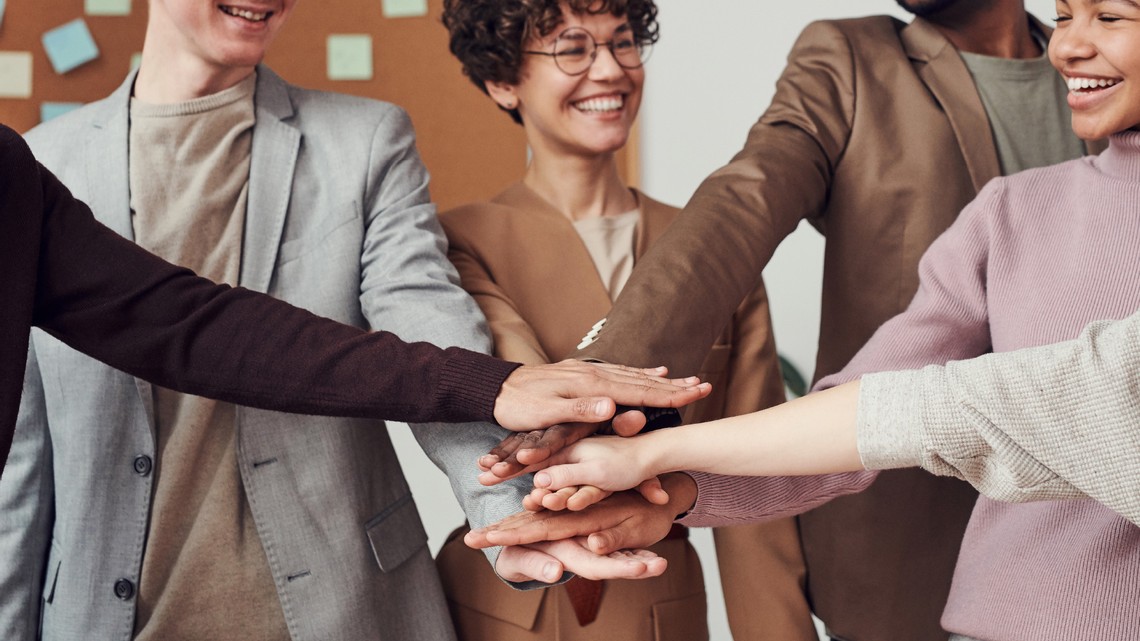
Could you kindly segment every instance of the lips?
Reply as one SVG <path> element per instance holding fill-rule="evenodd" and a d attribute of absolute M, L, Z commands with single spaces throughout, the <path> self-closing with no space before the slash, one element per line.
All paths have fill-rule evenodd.
<path fill-rule="evenodd" d="M 1121 80 L 1114 78 L 1079 77 L 1069 76 L 1066 79 L 1069 91 L 1077 93 L 1085 93 L 1105 89 L 1114 86 Z"/>
<path fill-rule="evenodd" d="M 263 22 L 273 15 L 273 11 L 268 11 L 258 12 L 231 6 L 227 5 L 218 5 L 218 8 L 224 13 L 230 16 L 237 17 L 252 22 Z"/>
<path fill-rule="evenodd" d="M 615 95 L 592 97 L 572 103 L 573 107 L 583 112 L 590 113 L 604 113 L 620 111 L 624 105 L 624 95 L 619 94 Z"/>

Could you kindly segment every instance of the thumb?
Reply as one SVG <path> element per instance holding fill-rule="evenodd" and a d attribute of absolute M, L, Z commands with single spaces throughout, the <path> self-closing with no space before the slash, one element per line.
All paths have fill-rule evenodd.
<path fill-rule="evenodd" d="M 554 557 L 538 550 L 523 546 L 511 546 L 503 549 L 496 562 L 495 568 L 500 577 L 511 582 L 520 582 L 534 580 L 546 583 L 554 583 L 560 579 L 564 570 L 563 564 Z"/>
<path fill-rule="evenodd" d="M 535 474 L 534 479 L 534 486 L 541 489 L 558 490 L 567 487 L 585 485 L 597 485 L 593 481 L 586 465 L 579 463 L 553 465 Z"/>
<path fill-rule="evenodd" d="M 587 539 L 587 545 L 592 552 L 599 555 L 607 555 L 628 547 L 624 544 L 625 538 L 623 527 L 620 525 L 615 527 L 606 529 L 590 534 Z"/>

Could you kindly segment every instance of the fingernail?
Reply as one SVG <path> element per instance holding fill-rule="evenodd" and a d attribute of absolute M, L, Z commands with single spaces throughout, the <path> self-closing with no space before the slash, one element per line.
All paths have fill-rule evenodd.
<path fill-rule="evenodd" d="M 689 376 L 684 379 L 685 383 L 690 384 L 696 384 L 700 381 L 699 377 L 695 376 Z"/>
<path fill-rule="evenodd" d="M 549 487 L 551 483 L 551 479 L 548 473 L 543 471 L 535 474 L 534 481 L 534 485 L 539 488 L 545 488 Z"/>
<path fill-rule="evenodd" d="M 560 576 L 560 571 L 557 563 L 549 563 L 544 566 L 543 575 L 544 579 L 549 582 L 555 582 Z"/>
<path fill-rule="evenodd" d="M 592 412 L 594 416 L 599 416 L 603 417 L 608 415 L 608 411 L 607 402 L 603 400 L 595 401 L 592 407 Z"/>

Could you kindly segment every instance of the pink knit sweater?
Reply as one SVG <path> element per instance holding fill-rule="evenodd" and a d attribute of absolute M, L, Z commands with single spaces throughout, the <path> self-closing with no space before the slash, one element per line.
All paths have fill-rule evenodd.
<path fill-rule="evenodd" d="M 993 180 L 929 249 L 920 263 L 920 288 L 907 311 L 884 324 L 844 370 L 820 381 L 816 389 L 834 386 L 869 372 L 911 368 L 1072 339 L 1092 320 L 1125 318 L 1140 307 L 1140 131 L 1115 135 L 1103 154 Z M 1019 504 L 1000 503 L 983 497 L 978 502 L 964 538 L 942 626 L 951 632 L 989 641 L 1104 641 L 1140 639 L 1140 529 L 1092 500 Z M 738 478 L 694 473 L 700 491 L 695 507 L 683 523 L 696 526 L 731 524 L 801 512 L 840 494 L 861 490 L 874 480 L 874 471 L 830 476 L 787 478 Z"/>

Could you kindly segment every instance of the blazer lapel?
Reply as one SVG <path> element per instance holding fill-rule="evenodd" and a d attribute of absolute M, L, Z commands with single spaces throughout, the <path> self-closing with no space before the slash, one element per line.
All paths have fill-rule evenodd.
<path fill-rule="evenodd" d="M 132 71 L 115 92 L 95 106 L 91 118 L 91 130 L 85 142 L 87 186 L 86 200 L 97 219 L 123 237 L 135 241 L 130 203 L 129 156 L 129 137 L 130 103 L 136 72 Z M 132 377 L 152 435 L 155 429 L 153 386 L 147 381 Z"/>
<path fill-rule="evenodd" d="M 256 119 L 252 143 L 248 198 L 239 283 L 246 288 L 261 292 L 268 290 L 288 208 L 295 169 L 302 136 L 299 130 L 288 122 L 294 112 L 284 81 L 266 67 L 258 65 L 255 98 Z"/>
<path fill-rule="evenodd" d="M 86 200 L 97 219 L 127 239 L 134 240 L 130 203 L 128 155 L 129 137 L 129 108 L 135 73 L 133 71 L 113 94 L 99 103 L 91 117 L 91 130 L 85 141 L 85 149 L 87 184 Z"/>
<path fill-rule="evenodd" d="M 1000 175 L 1000 164 L 989 121 L 972 77 L 957 51 L 947 39 L 925 20 L 917 18 L 902 30 L 901 41 L 908 55 L 915 64 L 916 71 L 944 109 L 964 157 L 974 188 L 978 191 L 988 181 Z"/>
<path fill-rule="evenodd" d="M 528 252 L 535 252 L 534 259 L 526 262 L 536 268 L 528 271 L 528 280 L 536 291 L 560 292 L 559 325 L 565 329 L 557 334 L 560 339 L 568 334 L 567 343 L 571 348 L 593 324 L 607 315 L 612 303 L 586 247 L 570 221 L 545 200 L 519 181 L 494 198 L 492 202 L 511 208 L 517 216 L 517 228 L 526 231 L 518 235 L 530 244 Z M 570 352 L 568 348 L 549 355 L 555 357 Z M 553 262 L 550 256 L 558 256 Z"/>
<path fill-rule="evenodd" d="M 663 234 L 679 213 L 679 211 L 652 199 L 635 189 L 633 193 L 637 199 L 641 215 L 640 225 L 634 248 L 635 266 L 649 248 Z"/>

